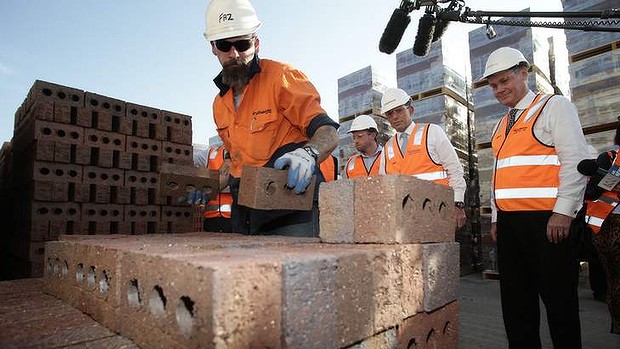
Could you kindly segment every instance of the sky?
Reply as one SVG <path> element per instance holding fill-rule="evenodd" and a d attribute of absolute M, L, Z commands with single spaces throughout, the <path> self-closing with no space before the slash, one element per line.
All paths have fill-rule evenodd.
<path fill-rule="evenodd" d="M 207 144 L 209 137 L 216 135 L 211 106 L 217 90 L 212 80 L 222 69 L 203 36 L 207 0 L 105 0 L 1 0 L 0 5 L 0 142 L 12 140 L 14 115 L 36 79 L 88 91 L 129 102 L 185 114 L 192 116 L 194 143 Z M 259 56 L 289 63 L 306 74 L 320 93 L 323 107 L 334 120 L 338 120 L 337 79 L 370 65 L 395 81 L 395 54 L 412 47 L 422 10 L 416 10 L 397 50 L 391 56 L 378 51 L 378 42 L 393 11 L 400 4 L 400 0 L 314 0 L 310 1 L 254 0 L 253 4 L 263 25 L 258 32 L 261 42 Z M 478 11 L 516 11 L 529 7 L 531 11 L 561 11 L 560 0 L 505 2 L 485 0 L 465 0 L 465 6 Z M 448 27 L 448 31 L 476 29 L 477 25 L 456 23 Z"/>

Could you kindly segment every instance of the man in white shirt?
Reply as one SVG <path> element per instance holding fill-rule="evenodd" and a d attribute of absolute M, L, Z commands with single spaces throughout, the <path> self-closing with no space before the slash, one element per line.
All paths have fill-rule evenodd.
<path fill-rule="evenodd" d="M 385 91 L 381 101 L 381 110 L 397 133 L 385 144 L 379 168 L 379 174 L 406 174 L 452 187 L 454 191 L 455 211 L 455 219 L 457 228 L 463 227 L 466 220 L 464 200 L 466 185 L 463 175 L 463 169 L 455 150 L 444 132 L 438 125 L 430 124 L 416 124 L 413 120 L 414 109 L 411 103 L 411 98 L 404 90 L 396 88 L 390 88 Z"/>
<path fill-rule="evenodd" d="M 577 294 L 578 262 L 573 256 L 568 236 L 570 224 L 582 206 L 586 180 L 577 170 L 577 164 L 589 155 L 575 106 L 563 96 L 536 94 L 528 89 L 527 83 L 529 64 L 521 52 L 513 48 L 503 47 L 489 54 L 483 78 L 487 80 L 497 100 L 502 104 L 510 108 L 495 128 L 491 141 L 495 161 L 491 199 L 492 216 L 491 235 L 497 243 L 503 318 L 510 348 L 540 348 L 539 326 L 540 320 L 539 295 L 545 305 L 551 337 L 555 348 L 581 348 L 579 309 Z"/>

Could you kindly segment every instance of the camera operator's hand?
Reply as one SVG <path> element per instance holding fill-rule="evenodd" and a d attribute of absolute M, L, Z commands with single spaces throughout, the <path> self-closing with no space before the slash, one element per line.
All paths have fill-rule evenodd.
<path fill-rule="evenodd" d="M 300 194 L 305 192 L 311 181 L 316 163 L 316 155 L 311 153 L 308 147 L 296 149 L 283 155 L 277 159 L 274 164 L 274 168 L 279 169 L 283 169 L 288 168 L 288 174 L 287 187 L 290 189 L 294 189 L 295 194 Z"/>

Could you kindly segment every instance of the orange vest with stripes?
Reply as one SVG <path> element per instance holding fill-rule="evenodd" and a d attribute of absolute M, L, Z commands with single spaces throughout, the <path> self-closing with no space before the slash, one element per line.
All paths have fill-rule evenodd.
<path fill-rule="evenodd" d="M 329 155 L 324 161 L 320 163 L 319 168 L 324 177 L 326 183 L 327 182 L 332 181 L 337 179 L 337 160 L 333 155 Z"/>
<path fill-rule="evenodd" d="M 412 175 L 420 179 L 429 180 L 442 185 L 449 185 L 449 180 L 447 176 L 447 172 L 442 165 L 434 162 L 429 155 L 427 143 L 428 136 L 429 124 L 416 124 L 409 136 L 404 152 L 400 147 L 396 135 L 389 139 L 384 148 L 383 155 L 385 158 L 385 169 L 387 174 L 401 174 Z"/>
<path fill-rule="evenodd" d="M 508 114 L 505 115 L 492 136 L 492 146 L 495 162 L 493 185 L 495 203 L 497 208 L 503 211 L 550 211 L 554 208 L 560 183 L 559 177 L 560 163 L 555 148 L 541 143 L 536 139 L 533 128 L 544 107 L 552 96 L 538 94 L 529 106 L 522 113 L 506 136 Z"/>
<path fill-rule="evenodd" d="M 216 218 L 220 217 L 227 218 L 231 218 L 231 209 L 233 201 L 231 193 L 218 193 L 215 197 L 208 202 L 205 208 L 204 215 L 205 218 Z M 224 162 L 224 147 L 220 146 L 219 148 L 212 147 L 209 149 L 207 161 L 207 168 L 211 170 L 219 170 Z"/>
<path fill-rule="evenodd" d="M 597 199 L 592 201 L 590 200 L 586 200 L 587 206 L 585 220 L 595 234 L 599 233 L 601 227 L 604 221 L 607 217 L 614 209 L 619 202 L 618 193 L 612 192 L 605 192 Z"/>
<path fill-rule="evenodd" d="M 378 173 L 379 169 L 379 156 L 381 156 L 381 153 L 379 153 L 374 160 L 369 170 L 366 165 L 363 159 L 363 156 L 359 154 L 355 154 L 350 157 L 347 161 L 345 169 L 345 173 L 347 178 L 361 177 L 366 177 L 374 175 Z"/>

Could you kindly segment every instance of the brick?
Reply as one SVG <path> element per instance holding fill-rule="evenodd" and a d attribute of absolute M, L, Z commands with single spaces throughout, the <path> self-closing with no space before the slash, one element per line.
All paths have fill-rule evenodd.
<path fill-rule="evenodd" d="M 458 285 L 460 273 L 459 268 L 459 244 L 455 242 L 449 243 L 442 243 L 422 244 L 423 248 L 423 253 L 424 299 L 424 305 L 423 310 L 429 312 L 441 307 L 446 304 L 456 300 L 458 296 Z"/>
<path fill-rule="evenodd" d="M 53 161 L 59 163 L 71 163 L 73 159 L 72 156 L 72 148 L 75 148 L 75 145 L 64 143 L 54 142 L 53 153 Z M 37 160 L 42 160 L 41 158 Z"/>
<path fill-rule="evenodd" d="M 187 195 L 188 192 L 195 188 L 198 188 L 212 197 L 219 191 L 219 176 L 214 176 L 214 173 L 209 173 L 206 169 L 202 169 L 186 166 L 177 166 L 173 164 L 166 163 L 162 165 L 159 176 L 159 188 L 160 202 L 171 205 L 184 204 L 186 203 L 179 203 L 179 199 Z"/>
<path fill-rule="evenodd" d="M 192 131 L 190 130 L 188 131 L 183 129 L 175 128 L 169 126 L 165 127 L 162 126 L 165 131 L 165 135 L 164 140 L 169 141 L 175 143 L 186 145 L 192 145 Z"/>
<path fill-rule="evenodd" d="M 179 347 L 281 347 L 280 339 L 281 323 L 281 295 L 279 285 L 281 281 L 280 270 L 274 259 L 254 258 L 242 250 L 228 251 L 235 257 L 227 257 L 227 253 L 214 251 L 210 254 L 190 254 L 168 255 L 164 258 L 136 253 L 123 254 L 122 266 L 122 294 L 139 294 L 141 302 L 129 302 L 127 297 L 121 297 L 123 308 L 120 332 L 141 347 L 160 348 L 171 342 Z M 167 299 L 164 307 L 157 307 L 160 298 L 156 289 Z M 186 320 L 181 327 L 178 322 L 179 318 Z M 185 275 L 181 279 L 176 275 Z"/>
<path fill-rule="evenodd" d="M 54 117 L 53 121 L 58 123 L 74 125 L 81 126 L 85 123 L 85 119 L 88 118 L 86 111 L 83 106 L 70 105 L 66 105 L 55 102 L 54 105 Z"/>
<path fill-rule="evenodd" d="M 113 186 L 123 186 L 125 183 L 125 171 L 120 169 L 106 169 L 94 166 L 83 166 L 83 183 L 88 184 L 93 184 Z"/>
<path fill-rule="evenodd" d="M 124 207 L 123 205 L 112 205 L 94 204 L 90 203 L 88 204 L 82 204 L 82 222 L 80 230 L 81 230 L 82 234 L 90 234 L 94 232 L 96 234 L 108 234 L 113 233 L 118 234 L 125 220 Z M 115 222 L 117 225 L 110 224 Z M 95 225 L 91 223 L 95 221 Z"/>
<path fill-rule="evenodd" d="M 444 242 L 454 241 L 454 230 L 455 232 L 453 193 L 451 188 L 415 178 L 411 176 L 396 175 L 355 178 L 355 241 L 365 243 L 411 243 Z"/>
<path fill-rule="evenodd" d="M 122 169 L 129 170 L 132 168 L 132 154 L 127 152 L 120 152 L 114 151 L 113 154 L 113 167 L 116 168 Z"/>
<path fill-rule="evenodd" d="M 80 183 L 82 180 L 82 171 L 83 167 L 79 165 L 44 162 L 35 161 L 33 170 L 32 179 L 39 181 L 68 182 Z"/>
<path fill-rule="evenodd" d="M 342 179 L 335 181 L 321 183 L 319 189 L 320 235 L 322 242 L 335 243 L 354 243 L 354 237 L 355 226 L 354 217 L 354 181 L 350 179 Z"/>
<path fill-rule="evenodd" d="M 124 101 L 104 96 L 89 92 L 85 92 L 85 106 L 91 116 L 91 124 L 88 126 L 96 129 L 123 133 L 121 123 L 123 120 L 126 124 L 126 106 Z"/>
<path fill-rule="evenodd" d="M 285 188 L 287 181 L 287 170 L 277 170 L 272 168 L 244 166 L 240 183 L 238 203 L 242 205 L 257 209 L 271 210 L 276 209 L 309 210 L 312 208 L 316 178 L 314 175 L 310 184 L 305 193 L 298 195 L 292 190 Z"/>
<path fill-rule="evenodd" d="M 391 328 L 386 330 L 373 335 L 373 336 L 366 338 L 359 342 L 353 345 L 346 347 L 346 349 L 364 349 L 387 348 L 398 348 L 397 328 Z M 408 349 L 410 348 L 404 347 Z"/>
<path fill-rule="evenodd" d="M 55 142 L 47 140 L 34 140 L 31 144 L 27 151 L 25 156 L 29 158 L 34 160 L 54 162 L 55 160 Z"/>
<path fill-rule="evenodd" d="M 163 146 L 161 141 L 138 137 L 132 136 L 127 136 L 126 143 L 126 151 L 132 153 L 148 155 L 161 156 Z"/>
<path fill-rule="evenodd" d="M 458 316 L 459 308 L 458 301 L 454 301 L 432 312 L 423 312 L 404 320 L 401 325 L 397 328 L 398 348 L 439 348 L 454 349 L 458 348 L 459 337 L 458 330 Z"/>
<path fill-rule="evenodd" d="M 192 125 L 191 116 L 173 112 L 162 110 L 162 119 L 161 124 L 166 127 L 169 127 L 185 131 L 192 131 Z"/>
<path fill-rule="evenodd" d="M 84 134 L 84 145 L 97 148 L 104 149 L 123 151 L 123 153 L 126 149 L 126 136 L 118 133 L 104 131 L 92 129 L 85 129 Z"/>
<path fill-rule="evenodd" d="M 129 222 L 156 222 L 160 221 L 160 207 L 153 205 L 147 206 L 125 205 L 125 217 L 124 221 Z"/>
<path fill-rule="evenodd" d="M 79 220 L 81 216 L 81 209 L 79 204 L 75 203 L 66 203 L 44 202 L 31 202 L 30 217 L 35 219 L 44 220 L 64 221 L 67 220 Z"/>
<path fill-rule="evenodd" d="M 79 106 L 84 106 L 84 91 L 77 89 L 44 81 L 40 80 L 36 80 L 28 93 L 27 100 L 32 102 L 42 100 L 46 100 L 61 104 Z"/>
<path fill-rule="evenodd" d="M 159 188 L 159 174 L 152 172 L 126 171 L 125 172 L 125 181 L 124 185 L 128 187 L 147 188 Z"/>
<path fill-rule="evenodd" d="M 82 127 L 45 121 L 36 121 L 34 139 L 49 140 L 56 142 L 83 145 L 84 141 L 84 130 Z"/>
<path fill-rule="evenodd" d="M 129 203 L 133 205 L 155 205 L 161 203 L 161 199 L 158 197 L 156 189 L 152 188 L 131 187 L 129 193 Z"/>
<path fill-rule="evenodd" d="M 75 164 L 86 165 L 91 165 L 91 147 L 89 147 L 81 145 L 76 145 L 75 150 L 76 148 L 75 155 Z"/>
<path fill-rule="evenodd" d="M 157 129 L 158 131 L 157 125 L 161 125 L 161 110 L 149 107 L 131 103 L 126 103 L 126 117 L 131 123 L 131 135 L 144 138 L 154 139 L 162 139 L 160 134 L 158 138 Z"/>
<path fill-rule="evenodd" d="M 191 145 L 187 145 L 170 142 L 162 142 L 162 161 L 178 165 L 182 165 L 193 166 L 193 149 Z"/>

